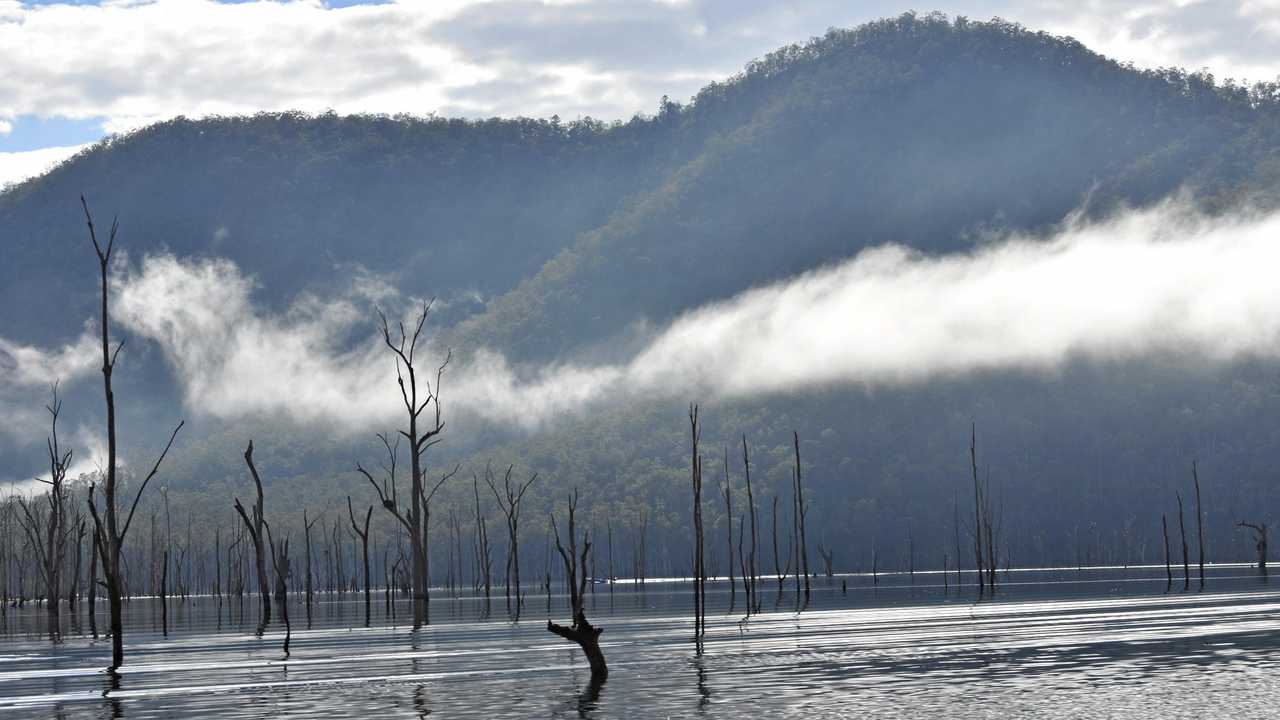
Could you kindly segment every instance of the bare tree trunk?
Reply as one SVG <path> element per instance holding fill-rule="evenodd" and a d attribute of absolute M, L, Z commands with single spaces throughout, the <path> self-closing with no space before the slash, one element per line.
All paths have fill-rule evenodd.
<path fill-rule="evenodd" d="M 585 617 L 584 602 L 587 560 L 592 546 L 588 531 L 583 532 L 581 556 L 577 552 L 577 543 L 575 533 L 575 515 L 578 497 L 576 488 L 568 501 L 568 531 L 570 546 L 568 550 L 563 547 L 553 514 L 551 518 L 555 533 L 556 547 L 564 563 L 570 589 L 573 623 L 567 627 L 556 624 L 548 620 L 547 627 L 548 631 L 578 644 L 589 662 L 593 683 L 602 683 L 607 679 L 609 671 L 599 644 L 599 637 L 603 629 L 591 625 Z"/>
<path fill-rule="evenodd" d="M 146 487 L 155 475 L 183 424 L 179 422 L 156 462 L 141 483 L 122 525 L 117 504 L 117 442 L 112 374 L 122 343 L 112 350 L 109 342 L 108 273 L 110 260 L 119 223 L 113 222 L 105 249 L 99 244 L 87 204 L 82 195 L 81 200 L 91 240 L 99 261 L 101 300 L 101 328 L 102 370 L 106 408 L 107 440 L 107 463 L 103 485 L 104 507 L 100 515 L 94 497 L 96 483 L 90 485 L 88 504 L 95 523 L 109 605 L 112 640 L 112 664 L 108 670 L 113 674 L 123 663 L 123 603 L 122 592 L 124 583 L 122 549 L 138 503 Z"/>
<path fill-rule="evenodd" d="M 758 544 L 757 521 L 757 513 L 751 484 L 749 454 L 745 434 L 742 436 L 743 446 L 744 474 L 748 501 L 748 511 L 751 529 L 751 544 L 750 551 L 747 557 L 747 567 L 749 575 L 749 581 L 747 585 L 747 600 L 749 612 L 758 612 L 760 608 L 760 600 L 758 596 L 758 582 L 757 553 Z"/>
<path fill-rule="evenodd" d="M 484 595 L 486 602 L 491 598 L 491 568 L 492 560 L 487 531 L 487 524 L 481 509 L 478 487 L 478 479 L 473 473 L 473 493 L 475 502 L 477 545 L 477 563 L 483 583 Z M 609 570 L 612 572 L 612 565 Z"/>
<path fill-rule="evenodd" d="M 780 565 L 779 556 L 777 523 L 777 508 L 778 498 L 776 494 L 772 498 L 772 541 L 773 557 L 779 597 L 782 595 L 785 577 Z"/>
<path fill-rule="evenodd" d="M 162 630 L 163 636 L 167 637 L 168 633 L 167 614 L 167 595 L 166 590 L 168 577 L 169 555 L 168 549 L 164 549 L 163 554 L 160 583 L 159 588 L 159 598 L 161 607 L 162 621 Z"/>
<path fill-rule="evenodd" d="M 723 490 L 726 506 L 727 544 L 727 578 L 731 593 L 729 610 L 731 613 L 736 605 L 736 585 L 734 575 L 732 509 L 732 489 L 729 468 L 727 444 L 723 452 L 724 478 L 724 486 Z M 776 564 L 776 546 L 775 548 L 775 566 Z"/>
<path fill-rule="evenodd" d="M 312 621 L 312 615 L 314 588 L 314 577 L 311 532 L 312 527 L 320 518 L 309 520 L 304 508 L 304 531 L 306 576 L 304 582 L 305 604 L 308 628 Z"/>
<path fill-rule="evenodd" d="M 703 543 L 701 458 L 699 452 L 700 429 L 697 405 L 691 405 L 689 413 L 692 443 L 691 472 L 693 499 L 692 519 L 694 530 L 694 549 L 693 568 L 694 580 L 695 640 L 700 650 L 702 637 L 705 631 L 705 573 L 703 551 Z"/>
<path fill-rule="evenodd" d="M 1183 503 L 1179 493 L 1175 492 L 1179 508 L 1179 527 L 1181 536 L 1184 576 L 1184 591 L 1189 590 L 1189 557 L 1184 520 Z"/>
<path fill-rule="evenodd" d="M 804 598 L 806 605 L 810 598 L 810 576 L 807 549 L 806 530 L 805 520 L 807 513 L 807 508 L 804 500 L 800 453 L 799 448 L 798 432 L 793 431 L 795 455 L 795 466 L 794 477 L 799 508 L 800 557 L 803 563 L 800 567 L 804 576 Z"/>
<path fill-rule="evenodd" d="M 365 626 L 370 626 L 371 618 L 371 587 L 369 557 L 368 547 L 369 529 L 373 506 L 367 508 L 363 524 L 363 528 L 357 524 L 352 507 L 352 501 L 348 494 L 348 510 L 352 529 L 360 539 L 362 547 L 364 586 Z"/>
<path fill-rule="evenodd" d="M 509 466 L 504 476 L 504 494 L 500 494 L 493 480 L 491 470 L 486 466 L 486 481 L 507 521 L 508 533 L 508 541 L 506 596 L 508 612 L 512 613 L 511 594 L 514 586 L 516 600 L 513 616 L 518 620 L 523 600 L 520 589 L 519 538 L 519 523 L 520 503 L 525 493 L 538 477 L 536 473 L 524 484 L 510 482 L 514 466 Z"/>
<path fill-rule="evenodd" d="M 1256 524 L 1247 523 L 1242 521 L 1237 523 L 1238 527 L 1248 528 L 1254 532 L 1255 545 L 1255 549 L 1257 553 L 1258 561 L 1257 567 L 1260 573 L 1265 577 L 1268 573 L 1267 563 L 1268 543 L 1268 527 L 1266 523 Z"/>
<path fill-rule="evenodd" d="M 90 549 L 90 561 L 86 592 L 87 592 L 87 614 L 91 633 L 94 638 L 98 637 L 96 617 L 96 603 L 98 580 L 98 566 L 99 554 L 97 550 L 102 544 L 99 533 L 95 528 Z"/>
<path fill-rule="evenodd" d="M 271 585 L 268 579 L 265 544 L 267 539 L 264 533 L 265 518 L 264 513 L 264 496 L 261 481 L 253 461 L 253 441 L 250 440 L 244 453 L 244 457 L 255 485 L 256 498 L 252 511 L 252 520 L 246 512 L 238 497 L 234 499 L 233 507 L 241 517 L 253 543 L 256 563 L 258 585 L 261 601 L 261 617 L 260 624 L 263 628 L 270 623 L 271 613 Z"/>
<path fill-rule="evenodd" d="M 1164 543 L 1166 574 L 1167 576 L 1166 593 L 1171 590 L 1173 580 L 1170 561 L 1170 554 L 1167 523 L 1167 517 L 1162 513 L 1162 530 Z"/>
<path fill-rule="evenodd" d="M 1197 511 L 1197 528 L 1198 550 L 1199 578 L 1199 586 L 1202 591 L 1205 586 L 1205 554 L 1203 524 L 1203 512 L 1201 502 L 1201 494 L 1196 461 L 1193 460 L 1193 476 L 1196 495 Z"/>
<path fill-rule="evenodd" d="M 957 562 L 956 567 L 957 588 L 959 593 L 962 587 L 962 577 L 961 572 L 962 554 L 959 525 L 958 504 L 958 493 L 953 493 L 953 527 Z"/>
<path fill-rule="evenodd" d="M 399 323 L 399 337 L 394 341 L 389 324 L 384 314 L 379 312 L 384 343 L 396 356 L 397 379 L 408 421 L 408 428 L 399 432 L 408 440 L 411 470 L 410 505 L 406 518 L 395 503 L 394 482 L 390 498 L 383 498 L 383 504 L 405 525 L 410 540 L 412 561 L 411 568 L 414 602 L 414 628 L 420 627 L 426 619 L 428 572 L 425 539 L 426 530 L 421 503 L 424 491 L 422 460 L 424 453 L 437 442 L 437 436 L 444 430 L 439 399 L 440 382 L 451 355 L 437 368 L 435 388 L 429 381 L 419 381 L 414 363 L 414 356 L 421 332 L 430 310 L 430 303 L 424 303 L 411 336 L 407 333 L 403 323 Z M 434 424 L 425 429 L 419 427 L 420 415 L 429 408 L 433 408 Z"/>
<path fill-rule="evenodd" d="M 970 448 L 972 476 L 974 488 L 975 514 L 974 539 L 976 570 L 979 586 L 979 597 L 983 597 L 985 587 L 982 527 L 982 494 L 978 475 L 976 459 L 976 424 L 971 427 L 971 444 Z"/>

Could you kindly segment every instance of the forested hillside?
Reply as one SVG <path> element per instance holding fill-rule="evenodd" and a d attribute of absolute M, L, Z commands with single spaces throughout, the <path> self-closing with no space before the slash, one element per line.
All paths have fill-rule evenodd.
<path fill-rule="evenodd" d="M 1210 214 L 1238 204 L 1273 207 L 1280 173 L 1280 91 L 1273 85 L 1244 88 L 1180 70 L 1140 71 L 1065 39 L 1005 23 L 906 15 L 784 47 L 683 103 L 663 98 L 656 113 L 613 124 L 585 119 L 492 120 L 285 114 L 170 121 L 101 143 L 41 177 L 0 193 L 0 337 L 35 346 L 67 342 L 93 314 L 97 285 L 78 204 L 81 192 L 103 213 L 118 212 L 130 261 L 158 252 L 229 259 L 256 278 L 255 297 L 269 308 L 284 309 L 303 292 L 321 294 L 366 272 L 408 295 L 441 298 L 431 327 L 461 358 L 486 347 L 519 364 L 619 355 L 636 323 L 662 323 L 698 306 L 892 242 L 935 254 L 971 249 L 1006 231 L 1048 231 L 1077 209 L 1100 216 L 1122 206 L 1146 206 L 1183 191 Z M 1081 361 L 1055 373 L 983 373 L 907 387 L 843 387 L 711 404 L 703 449 L 726 446 L 735 487 L 742 483 L 741 435 L 752 444 L 762 495 L 789 508 L 790 432 L 799 431 L 815 510 L 809 525 L 844 569 L 865 568 L 874 546 L 887 566 L 903 563 L 910 534 L 920 567 L 940 565 L 964 505 L 971 426 L 976 422 L 980 460 L 1000 498 L 1007 557 L 1014 563 L 1156 560 L 1154 539 L 1175 487 L 1189 484 L 1191 458 L 1201 461 L 1214 559 L 1248 555 L 1234 524 L 1240 512 L 1264 519 L 1279 510 L 1280 381 L 1268 363 L 1194 369 L 1154 360 L 1104 364 Z M 433 463 L 465 470 L 441 496 L 470 524 L 471 475 L 487 463 L 540 473 L 528 532 L 539 534 L 551 499 L 578 485 L 596 522 L 612 521 L 621 545 L 636 541 L 642 508 L 654 528 L 683 529 L 689 520 L 686 402 L 654 399 L 610 406 L 533 431 L 469 421 L 450 427 Z M 231 496 L 248 484 L 239 452 L 252 434 L 272 506 L 340 510 L 348 494 L 372 503 L 372 490 L 351 468 L 378 459 L 374 428 L 356 435 L 266 418 L 219 421 L 183 407 L 160 354 L 139 344 L 123 382 L 136 427 L 125 443 L 160 442 L 149 423 L 185 413 L 195 420 L 175 449 L 167 479 L 176 507 L 206 529 L 231 518 Z M 0 445 L 0 478 L 38 469 L 42 446 Z M 101 411 L 97 388 L 87 383 L 69 392 L 89 422 Z M 722 533 L 720 506 L 708 513 Z"/>

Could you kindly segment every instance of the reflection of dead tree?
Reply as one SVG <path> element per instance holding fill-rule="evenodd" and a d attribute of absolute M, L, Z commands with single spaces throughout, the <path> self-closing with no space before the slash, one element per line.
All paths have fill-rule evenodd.
<path fill-rule="evenodd" d="M 261 626 L 265 627 L 270 622 L 271 614 L 270 598 L 271 588 L 268 578 L 266 562 L 266 544 L 267 538 L 264 532 L 264 496 L 261 481 L 253 461 L 253 443 L 251 439 L 243 455 L 255 485 L 256 499 L 252 509 L 252 520 L 237 497 L 234 500 L 233 507 L 240 515 L 254 545 L 258 585 L 261 601 Z"/>
<path fill-rule="evenodd" d="M 123 663 L 123 608 L 122 593 L 124 584 L 122 547 L 142 493 L 155 475 L 183 424 L 179 422 L 151 470 L 144 478 L 122 525 L 117 500 L 117 443 L 112 373 L 123 343 L 117 344 L 113 352 L 109 341 L 108 272 L 118 225 L 114 220 L 105 249 L 98 242 L 94 225 L 85 200 L 81 197 L 82 204 L 91 240 L 99 261 L 101 298 L 101 327 L 102 369 L 106 407 L 107 437 L 107 461 L 103 483 L 104 508 L 99 513 L 94 496 L 96 483 L 90 485 L 88 502 L 96 530 L 97 549 L 100 555 L 108 598 L 112 639 L 112 673 Z"/>
<path fill-rule="evenodd" d="M 550 518 L 555 534 L 556 548 L 564 563 L 571 596 L 573 624 L 567 627 L 556 624 L 548 620 L 547 629 L 551 632 L 578 644 L 582 649 L 590 665 L 593 682 L 601 682 L 608 677 L 608 668 L 598 641 L 603 629 L 592 626 L 585 617 L 584 598 L 587 580 L 587 562 L 591 547 L 589 532 L 584 530 L 582 537 L 582 547 L 580 557 L 575 532 L 575 515 L 579 492 L 575 489 L 568 502 L 568 531 L 569 549 L 564 549 L 553 513 Z"/>
<path fill-rule="evenodd" d="M 1267 543 L 1268 527 L 1266 523 L 1258 524 L 1252 524 L 1241 521 L 1237 523 L 1238 527 L 1246 528 L 1252 530 L 1254 534 L 1255 546 L 1258 558 L 1258 569 L 1263 575 L 1267 575 Z"/>
<path fill-rule="evenodd" d="M 521 501 L 525 493 L 538 477 L 535 472 L 524 485 L 517 482 L 513 484 L 511 479 L 514 466 L 509 466 L 504 475 L 504 492 L 500 493 L 494 481 L 490 468 L 486 467 L 486 481 L 494 495 L 500 509 L 506 520 L 508 532 L 508 547 L 505 584 L 506 601 L 508 612 L 512 612 L 511 595 L 514 586 L 516 601 L 514 614 L 518 619 L 523 599 L 520 589 L 519 544 L 519 518 Z"/>
<path fill-rule="evenodd" d="M 370 625 L 371 605 L 371 585 L 368 544 L 370 523 L 373 506 L 369 506 L 366 511 L 362 528 L 357 522 L 354 513 L 350 496 L 348 495 L 348 510 L 352 529 L 360 539 L 362 547 L 364 586 L 365 622 L 366 627 Z"/>
<path fill-rule="evenodd" d="M 50 487 L 44 497 L 47 502 L 47 509 L 18 497 L 22 515 L 19 519 L 30 545 L 35 551 L 37 566 L 45 585 L 46 593 L 47 631 L 51 640 L 57 641 L 60 635 L 59 602 L 62 569 L 66 553 L 66 547 L 69 531 L 66 526 L 67 503 L 65 493 L 66 472 L 72 456 L 72 450 L 63 451 L 59 443 L 57 423 L 61 405 L 56 382 L 52 389 L 52 401 L 46 407 L 51 417 L 51 434 L 47 442 L 50 475 L 48 480 L 37 477 L 37 481 Z"/>

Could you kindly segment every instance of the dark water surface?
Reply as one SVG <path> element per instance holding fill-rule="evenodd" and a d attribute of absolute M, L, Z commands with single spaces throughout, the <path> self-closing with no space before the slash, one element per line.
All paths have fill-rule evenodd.
<path fill-rule="evenodd" d="M 815 579 L 809 607 L 797 613 L 793 583 L 779 597 L 776 581 L 764 581 L 764 611 L 745 620 L 741 587 L 732 614 L 725 583 L 710 585 L 707 639 L 701 656 L 694 650 L 689 585 L 680 583 L 596 586 L 587 614 L 599 627 L 612 674 L 604 686 L 593 686 L 578 648 L 546 632 L 547 597 L 529 596 L 520 623 L 511 622 L 499 594 L 484 615 L 484 599 L 432 596 L 431 625 L 415 632 L 405 625 L 408 604 L 400 601 L 395 621 L 385 616 L 382 594 L 375 593 L 372 627 L 365 628 L 361 595 L 320 598 L 309 630 L 301 603 L 294 602 L 291 654 L 282 654 L 283 627 L 272 625 L 261 638 L 255 636 L 255 602 L 169 601 L 169 637 L 160 634 L 158 602 L 140 598 L 128 603 L 125 664 L 116 688 L 102 669 L 109 664 L 110 643 L 72 632 L 58 646 L 41 637 L 42 608 L 7 609 L 0 639 L 0 713 L 8 717 L 336 717 L 340 718 L 455 717 L 830 717 L 1245 718 L 1280 717 L 1280 586 L 1264 582 L 1247 566 L 1211 567 L 1207 590 L 1183 592 L 1180 577 L 1167 595 L 1163 567 L 1001 572 L 1004 583 L 996 600 L 975 602 L 973 587 L 944 589 L 940 574 L 881 575 L 876 586 L 864 575 Z M 556 596 L 549 617 L 567 622 L 566 600 Z"/>

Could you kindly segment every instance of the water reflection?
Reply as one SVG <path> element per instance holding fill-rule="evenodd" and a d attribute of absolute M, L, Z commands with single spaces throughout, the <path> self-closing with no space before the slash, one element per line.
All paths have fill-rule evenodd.
<path fill-rule="evenodd" d="M 402 623 L 412 616 L 405 601 L 375 610 L 372 627 L 364 627 L 363 596 L 316 596 L 311 628 L 294 630 L 287 662 L 280 655 L 286 628 L 275 622 L 259 630 L 255 604 L 173 599 L 168 639 L 154 622 L 156 606 L 138 598 L 127 604 L 126 663 L 119 678 L 105 674 L 111 643 L 70 631 L 58 646 L 41 637 L 42 610 L 31 607 L 9 609 L 0 643 L 0 711 L 27 717 L 351 717 L 521 717 L 548 713 L 558 717 L 866 715 L 912 718 L 941 711 L 996 717 L 1020 714 L 1049 718 L 1089 716 L 1163 717 L 1161 698 L 1202 716 L 1251 715 L 1280 701 L 1280 688 L 1269 677 L 1280 655 L 1275 618 L 1280 611 L 1280 590 L 1259 581 L 1248 567 L 1215 567 L 1208 592 L 1164 593 L 1164 568 L 1010 573 L 997 599 L 977 604 L 968 585 L 959 593 L 928 572 L 909 577 L 817 579 L 807 608 L 790 587 L 775 610 L 745 616 L 741 604 L 730 614 L 728 587 L 708 585 L 707 637 L 700 655 L 693 646 L 688 585 L 648 583 L 643 592 L 621 584 L 592 598 L 593 619 L 606 629 L 603 646 L 613 670 L 607 685 L 593 684 L 579 653 L 545 632 L 545 598 L 529 598 L 522 622 L 513 622 L 499 605 L 487 614 L 483 597 L 433 601 L 433 622 L 415 631 Z M 566 598 L 551 597 L 551 613 L 564 614 Z"/>

